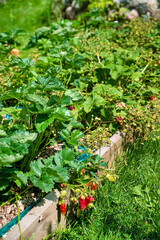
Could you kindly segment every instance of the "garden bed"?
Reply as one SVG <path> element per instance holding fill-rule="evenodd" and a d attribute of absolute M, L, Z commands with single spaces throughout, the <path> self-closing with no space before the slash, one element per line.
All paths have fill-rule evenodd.
<path fill-rule="evenodd" d="M 98 16 L 95 21 L 90 12 L 85 22 L 63 20 L 52 23 L 51 26 L 38 28 L 30 38 L 24 50 L 20 44 L 21 35 L 28 34 L 20 28 L 4 34 L 0 34 L 0 48 L 1 52 L 0 61 L 0 75 L 2 86 L 0 90 L 1 95 L 0 102 L 0 201 L 2 205 L 13 196 L 18 201 L 20 197 L 20 191 L 28 186 L 34 187 L 47 194 L 56 188 L 61 192 L 57 203 L 58 197 L 49 195 L 50 200 L 42 200 L 49 204 L 54 202 L 55 206 L 59 205 L 62 215 L 67 212 L 65 203 L 69 200 L 65 190 L 70 189 L 73 195 L 72 200 L 79 211 L 83 211 L 86 207 L 93 207 L 95 192 L 100 177 L 98 173 L 103 169 L 103 177 L 115 182 L 116 176 L 112 176 L 111 172 L 114 167 L 113 159 L 119 151 L 121 145 L 122 131 L 128 135 L 134 133 L 135 137 L 141 136 L 146 140 L 148 131 L 156 132 L 156 126 L 160 118 L 159 91 L 159 68 L 160 63 L 159 56 L 159 45 L 160 41 L 159 34 L 159 23 L 150 19 L 144 21 L 139 19 L 129 23 L 109 22 L 103 17 L 99 16 L 100 12 L 94 12 Z M 33 217 L 33 221 L 43 223 L 43 216 L 38 214 Z M 103 161 L 100 157 L 104 157 L 108 162 Z M 110 145 L 104 146 L 107 141 Z M 15 46 L 20 46 L 18 50 Z"/>
<path fill-rule="evenodd" d="M 30 238 L 33 233 L 34 237 L 34 240 L 38 240 L 43 238 L 49 234 L 54 231 L 59 227 L 64 227 L 65 225 L 65 217 L 61 214 L 60 213 L 58 205 L 58 201 L 60 194 L 59 190 L 55 190 L 48 194 L 31 210 L 23 218 L 20 222 L 20 224 L 22 232 L 24 239 Z M 114 168 L 114 160 L 119 154 L 122 149 L 122 143 L 124 139 L 125 134 L 121 132 L 117 132 L 117 133 L 113 135 L 110 139 L 110 145 L 108 145 L 104 146 L 97 150 L 94 154 L 98 154 L 99 156 L 103 158 L 104 161 L 108 163 L 108 168 L 113 170 Z M 8 233 L 1 238 L 1 239 L 10 240 L 10 239 L 15 240 L 19 240 L 21 236 L 20 236 L 18 223 L 8 232 Z M 68 207 L 70 204 L 70 202 L 68 202 Z"/>

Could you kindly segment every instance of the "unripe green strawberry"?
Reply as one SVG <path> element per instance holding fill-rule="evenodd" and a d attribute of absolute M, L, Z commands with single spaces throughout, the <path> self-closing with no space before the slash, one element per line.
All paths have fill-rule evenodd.
<path fill-rule="evenodd" d="M 95 191 L 93 189 L 91 192 L 91 195 L 95 195 Z"/>
<path fill-rule="evenodd" d="M 80 189 L 76 189 L 75 192 L 76 193 L 80 193 Z"/>
<path fill-rule="evenodd" d="M 87 206 L 90 208 L 93 208 L 94 204 L 93 206 L 93 203 L 91 203 Z"/>
<path fill-rule="evenodd" d="M 73 197 L 69 199 L 73 202 L 76 202 L 77 200 L 77 198 Z"/>
<path fill-rule="evenodd" d="M 62 196 L 60 197 L 62 197 L 66 196 L 67 192 L 66 190 L 63 190 L 60 195 Z"/>

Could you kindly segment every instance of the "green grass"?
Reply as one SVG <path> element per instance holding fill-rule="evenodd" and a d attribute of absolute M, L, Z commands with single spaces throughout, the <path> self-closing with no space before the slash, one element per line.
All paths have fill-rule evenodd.
<path fill-rule="evenodd" d="M 153 141 L 153 135 L 144 143 L 139 140 L 134 146 L 130 146 L 124 157 L 117 160 L 118 167 L 117 171 L 119 178 L 116 184 L 106 181 L 104 185 L 99 187 L 96 198 L 95 206 L 91 213 L 90 211 L 84 213 L 84 214 L 80 219 L 63 231 L 56 234 L 56 239 L 61 240 L 105 240 L 128 240 L 132 239 L 139 240 L 145 239 L 146 240 L 151 240 L 160 239 L 160 199 L 159 201 L 160 193 L 160 140 Z"/>
<path fill-rule="evenodd" d="M 6 4 L 0 4 L 0 14 L 1 18 L 0 25 L 0 32 L 5 32 L 11 29 L 21 28 L 31 33 L 37 28 L 43 26 L 41 25 L 46 25 L 50 23 L 51 19 L 51 0 L 18 0 L 14 1 L 12 0 L 8 0 Z"/>

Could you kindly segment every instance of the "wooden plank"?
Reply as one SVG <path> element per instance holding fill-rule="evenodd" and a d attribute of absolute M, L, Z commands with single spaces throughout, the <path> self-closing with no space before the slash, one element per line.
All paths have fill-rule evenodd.
<path fill-rule="evenodd" d="M 46 236 L 50 233 L 56 230 L 58 220 L 60 220 L 58 214 L 59 216 L 57 209 L 58 200 L 60 193 L 56 190 L 46 195 L 46 197 L 40 201 L 40 203 L 35 207 L 20 221 L 22 234 L 25 240 L 31 237 L 34 232 L 34 240 L 39 240 Z M 18 224 L 17 225 L 13 227 L 3 239 L 8 240 L 21 240 L 19 231 Z M 65 219 L 64 216 L 61 220 L 61 226 L 65 226 Z"/>
<path fill-rule="evenodd" d="M 58 222 L 60 227 L 64 227 L 66 225 L 66 221 L 65 217 L 61 215 L 58 209 L 58 199 L 61 193 L 57 190 L 54 191 L 46 195 L 46 197 L 36 206 L 20 221 L 22 233 L 24 240 L 27 240 L 27 238 L 31 238 L 32 234 L 34 235 L 34 240 L 40 240 L 45 237 L 49 234 L 57 229 Z M 93 154 L 97 154 L 102 157 L 104 161 L 108 162 L 108 166 L 110 169 L 114 168 L 115 164 L 114 160 L 118 155 L 120 152 L 122 148 L 122 142 L 125 135 L 124 133 L 118 132 L 115 134 L 110 138 L 111 144 L 102 147 Z M 5 236 L 0 239 L 2 240 L 21 240 L 19 231 L 18 224 L 12 228 Z"/>
<path fill-rule="evenodd" d="M 103 158 L 104 161 L 108 163 L 108 168 L 111 169 L 115 167 L 115 163 L 114 159 L 118 156 L 122 148 L 122 143 L 123 139 L 125 136 L 125 134 L 121 132 L 117 132 L 117 133 L 113 135 L 110 139 L 111 143 L 101 147 L 101 148 L 97 150 L 94 154 L 98 154 L 99 156 Z"/>

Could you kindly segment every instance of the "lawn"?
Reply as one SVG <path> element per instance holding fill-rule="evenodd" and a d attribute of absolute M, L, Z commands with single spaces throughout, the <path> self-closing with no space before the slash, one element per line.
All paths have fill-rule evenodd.
<path fill-rule="evenodd" d="M 73 240 L 83 239 L 86 240 L 134 240 L 132 239 L 141 240 L 143 239 L 148 240 L 156 240 L 160 239 L 160 192 L 160 140 L 153 141 L 154 136 L 151 134 L 148 140 L 144 142 L 141 139 L 137 140 L 135 144 L 129 146 L 128 150 L 125 150 L 122 156 L 116 160 L 116 172 L 119 177 L 115 185 L 108 181 L 104 181 L 98 188 L 96 196 L 96 202 L 92 212 L 88 211 L 84 212 L 80 219 L 76 220 L 63 231 L 56 234 L 54 239 Z"/>

